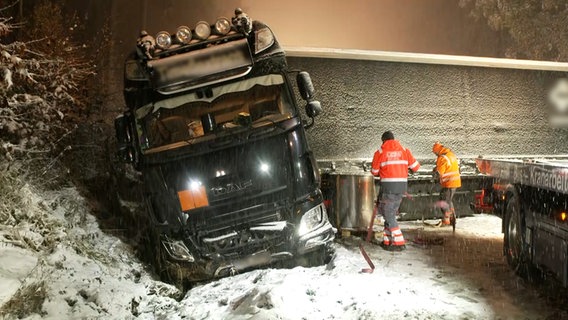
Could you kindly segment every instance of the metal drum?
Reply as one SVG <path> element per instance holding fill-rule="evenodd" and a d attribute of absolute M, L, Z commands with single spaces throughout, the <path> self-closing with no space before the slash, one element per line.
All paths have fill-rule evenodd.
<path fill-rule="evenodd" d="M 334 206 L 335 215 L 337 226 L 341 229 L 357 231 L 366 231 L 371 220 L 374 207 L 374 203 L 376 195 L 375 190 L 374 178 L 370 173 L 361 172 L 359 173 L 350 173 L 346 174 L 336 173 L 335 187 L 336 187 Z"/>

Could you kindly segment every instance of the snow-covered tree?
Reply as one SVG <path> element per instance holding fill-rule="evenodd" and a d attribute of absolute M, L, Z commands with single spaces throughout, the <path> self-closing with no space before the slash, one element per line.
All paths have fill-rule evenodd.
<path fill-rule="evenodd" d="M 30 158 L 42 154 L 47 158 L 61 151 L 64 147 L 60 143 L 65 136 L 71 132 L 86 110 L 88 96 L 85 89 L 88 81 L 94 74 L 94 63 L 88 55 L 87 46 L 73 40 L 73 28 L 79 22 L 75 19 L 66 19 L 59 6 L 48 1 L 41 1 L 35 6 L 29 22 L 14 25 L 10 17 L 0 18 L 0 157 L 9 160 Z M 16 36 L 11 35 L 17 29 Z"/>
<path fill-rule="evenodd" d="M 486 19 L 489 26 L 494 30 L 507 32 L 512 37 L 512 42 L 507 49 L 506 56 L 513 58 L 543 60 L 568 61 L 568 2 L 564 0 L 460 0 L 460 6 L 469 9 L 474 17 Z"/>

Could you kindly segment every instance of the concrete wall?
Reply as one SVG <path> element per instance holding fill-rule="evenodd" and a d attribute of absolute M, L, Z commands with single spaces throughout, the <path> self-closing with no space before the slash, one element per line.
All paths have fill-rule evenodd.
<path fill-rule="evenodd" d="M 546 96 L 552 81 L 567 74 L 560 72 L 506 69 L 481 67 L 321 58 L 289 57 L 290 67 L 309 71 L 325 112 L 316 119 L 316 124 L 308 133 L 311 145 L 318 159 L 370 158 L 380 144 L 380 136 L 383 131 L 390 130 L 418 157 L 432 158 L 431 145 L 438 140 L 450 147 L 461 157 L 473 157 L 480 155 L 560 154 L 568 152 L 567 133 L 566 129 L 553 129 L 548 122 Z"/>

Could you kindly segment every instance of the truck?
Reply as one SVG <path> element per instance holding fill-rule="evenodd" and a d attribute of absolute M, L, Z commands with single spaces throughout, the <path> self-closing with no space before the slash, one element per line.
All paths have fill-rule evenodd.
<path fill-rule="evenodd" d="M 565 288 L 568 283 L 568 155 L 557 156 L 499 157 L 480 158 L 476 159 L 478 169 L 486 178 L 473 204 L 476 211 L 491 212 L 502 217 L 502 231 L 504 235 L 504 253 L 508 263 L 519 275 L 530 278 L 541 271 L 552 274 Z"/>
<path fill-rule="evenodd" d="M 152 263 L 162 279 L 179 285 L 228 276 L 250 269 L 278 263 L 322 264 L 330 260 L 333 254 L 334 229 L 329 221 L 323 201 L 317 164 L 306 138 L 306 129 L 314 124 L 314 119 L 322 110 L 321 105 L 314 97 L 314 88 L 308 72 L 288 69 L 285 53 L 270 28 L 262 22 L 253 20 L 239 8 L 232 19 L 220 18 L 213 24 L 201 21 L 192 28 L 180 26 L 173 35 L 164 30 L 153 36 L 142 30 L 135 48 L 125 61 L 124 88 L 125 111 L 114 120 L 119 157 L 138 171 L 141 178 L 140 189 L 144 204 L 137 217 L 147 222 L 146 246 L 151 251 Z M 298 96 L 305 100 L 305 116 L 299 110 Z M 297 85 L 295 90 L 292 80 L 295 76 Z"/>

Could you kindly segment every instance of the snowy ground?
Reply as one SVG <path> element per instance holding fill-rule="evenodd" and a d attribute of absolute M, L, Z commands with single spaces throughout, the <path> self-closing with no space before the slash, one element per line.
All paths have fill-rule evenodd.
<path fill-rule="evenodd" d="M 90 215 L 86 204 L 73 188 L 50 194 L 38 194 L 26 186 L 27 203 L 15 216 L 22 215 L 16 227 L 0 227 L 0 311 L 5 318 L 50 319 L 380 319 L 561 319 L 568 315 L 537 288 L 522 281 L 509 270 L 502 256 L 502 236 L 500 232 L 500 219 L 484 214 L 458 220 L 458 231 L 453 235 L 450 229 L 424 228 L 421 222 L 405 222 L 402 229 L 409 243 L 407 251 L 400 253 L 387 252 L 372 244 L 363 244 L 377 267 L 373 273 L 361 273 L 362 268 L 368 267 L 358 248 L 361 239 L 353 237 L 337 241 L 337 256 L 331 264 L 315 268 L 273 269 L 257 270 L 195 287 L 183 296 L 174 287 L 155 280 L 144 265 L 136 259 L 130 247 L 117 238 L 100 230 L 94 217 Z"/>

